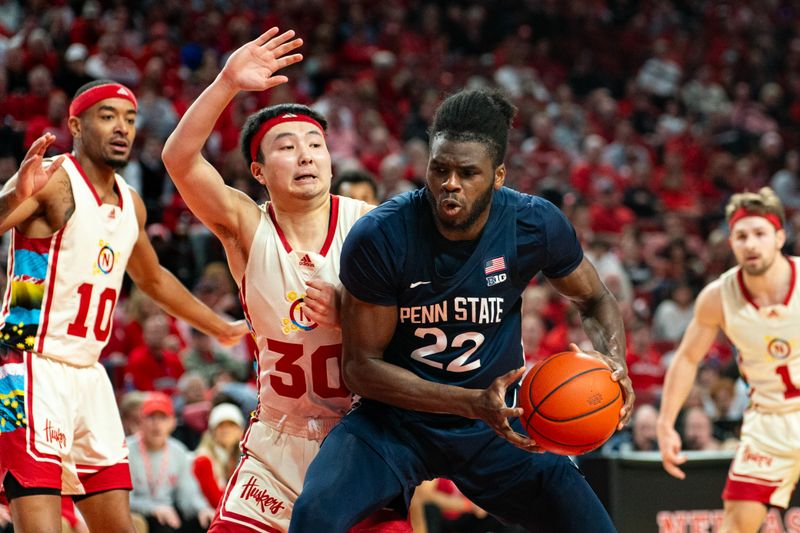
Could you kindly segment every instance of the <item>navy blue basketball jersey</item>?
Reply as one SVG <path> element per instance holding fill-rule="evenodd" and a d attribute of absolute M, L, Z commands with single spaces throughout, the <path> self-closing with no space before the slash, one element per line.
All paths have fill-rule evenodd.
<path fill-rule="evenodd" d="M 489 218 L 479 239 L 469 242 L 449 242 L 438 233 L 424 189 L 397 196 L 364 216 L 351 229 L 342 250 L 340 276 L 345 287 L 356 297 L 368 303 L 398 306 L 398 321 L 396 331 L 384 354 L 384 360 L 409 370 L 426 380 L 471 388 L 486 388 L 499 376 L 524 364 L 521 337 L 521 294 L 533 277 L 540 271 L 549 277 L 562 277 L 573 271 L 582 261 L 583 253 L 573 227 L 560 210 L 544 199 L 503 188 L 494 193 Z"/>

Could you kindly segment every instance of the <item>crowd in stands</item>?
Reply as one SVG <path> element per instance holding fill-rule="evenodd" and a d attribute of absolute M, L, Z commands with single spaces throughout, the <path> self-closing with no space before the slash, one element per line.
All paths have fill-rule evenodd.
<path fill-rule="evenodd" d="M 263 201 L 267 191 L 251 178 L 237 141 L 245 116 L 262 106 L 291 101 L 310 104 L 331 122 L 326 139 L 335 167 L 335 191 L 376 203 L 422 185 L 427 161 L 427 129 L 435 105 L 447 94 L 463 87 L 499 86 L 520 108 L 506 160 L 508 186 L 549 199 L 570 216 L 588 255 L 621 304 L 628 333 L 628 365 L 638 397 L 633 429 L 609 443 L 608 449 L 654 449 L 653 423 L 667 362 L 693 312 L 693 302 L 699 288 L 732 266 L 722 208 L 730 194 L 771 184 L 788 209 L 786 253 L 800 253 L 800 6 L 794 1 L 508 0 L 496 4 L 477 1 L 249 0 L 73 1 L 0 0 L 0 181 L 11 177 L 31 141 L 46 130 L 57 136 L 51 154 L 70 150 L 66 108 L 77 87 L 96 78 L 111 78 L 133 87 L 139 100 L 135 153 L 122 175 L 139 191 L 147 206 L 149 234 L 163 264 L 215 310 L 240 318 L 243 314 L 218 241 L 190 214 L 165 172 L 160 156 L 165 140 L 196 95 L 214 79 L 229 52 L 271 26 L 295 30 L 304 40 L 304 61 L 286 70 L 290 83 L 263 94 L 237 95 L 216 126 L 205 153 L 228 183 Z M 208 337 L 168 317 L 135 289 L 117 308 L 113 338 L 102 358 L 119 393 L 122 417 L 130 434 L 135 503 L 150 487 L 139 487 L 136 440 L 171 429 L 164 454 L 197 449 L 197 459 L 159 481 L 172 484 L 194 470 L 197 502 L 178 496 L 170 513 L 153 502 L 134 506 L 153 526 L 193 516 L 202 523 L 232 465 L 230 444 L 256 404 L 251 344 L 225 350 Z M 719 449 L 734 439 L 747 398 L 731 346 L 721 338 L 704 362 L 682 420 L 688 449 Z M 524 295 L 523 340 L 529 365 L 574 343 L 588 346 L 577 312 L 555 297 L 546 283 L 534 283 Z M 169 395 L 155 411 L 142 410 L 155 392 Z M 213 425 L 210 420 L 221 406 L 226 414 Z M 160 458 L 148 460 L 154 472 Z"/>

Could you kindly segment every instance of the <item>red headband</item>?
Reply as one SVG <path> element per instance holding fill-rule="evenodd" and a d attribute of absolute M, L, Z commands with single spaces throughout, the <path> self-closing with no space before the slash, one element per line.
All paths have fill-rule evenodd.
<path fill-rule="evenodd" d="M 134 109 L 138 109 L 137 101 L 131 90 L 121 84 L 113 83 L 109 83 L 93 87 L 85 91 L 73 99 L 69 108 L 69 116 L 79 116 L 81 113 L 99 101 L 112 98 L 121 98 L 129 101 L 133 104 Z"/>
<path fill-rule="evenodd" d="M 320 129 L 324 135 L 324 130 L 320 123 L 308 115 L 291 113 L 286 113 L 272 118 L 263 123 L 251 140 L 250 148 L 251 162 L 256 162 L 260 144 L 263 138 L 270 129 L 279 124 L 290 122 L 306 122 L 314 125 Z"/>
<path fill-rule="evenodd" d="M 765 219 L 775 227 L 776 231 L 783 228 L 780 218 L 776 215 L 771 213 L 766 213 L 764 214 L 748 211 L 743 207 L 739 207 L 734 211 L 729 220 L 729 229 L 732 230 L 736 222 L 743 218 L 754 216 L 761 217 Z"/>

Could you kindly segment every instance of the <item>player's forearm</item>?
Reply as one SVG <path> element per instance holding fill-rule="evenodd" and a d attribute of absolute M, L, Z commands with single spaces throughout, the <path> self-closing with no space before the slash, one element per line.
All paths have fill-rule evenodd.
<path fill-rule="evenodd" d="M 601 297 L 594 301 L 588 302 L 582 305 L 578 304 L 582 317 L 584 330 L 591 341 L 595 350 L 607 355 L 617 361 L 623 368 L 627 368 L 626 363 L 626 344 L 624 324 L 617 301 L 611 293 L 606 290 Z"/>
<path fill-rule="evenodd" d="M 662 395 L 660 410 L 657 424 L 673 428 L 679 412 L 694 385 L 697 372 L 697 365 L 679 351 L 675 355 L 666 373 Z"/>
<path fill-rule="evenodd" d="M 346 357 L 343 366 L 343 376 L 349 389 L 360 396 L 405 409 L 432 413 L 451 414 L 468 417 L 470 415 L 462 408 L 473 403 L 473 397 L 481 391 L 424 380 L 406 369 L 377 358 L 368 358 L 348 361 Z"/>
<path fill-rule="evenodd" d="M 138 286 L 143 290 L 163 309 L 170 315 L 180 318 L 195 328 L 211 336 L 217 337 L 225 334 L 228 323 L 210 308 L 194 296 L 174 275 L 161 266 L 160 271 L 156 277 L 148 283 L 139 283 Z"/>
<path fill-rule="evenodd" d="M 222 76 L 218 76 L 201 94 L 189 108 L 165 143 L 162 158 L 173 180 L 180 180 L 184 174 L 183 170 L 189 168 L 194 158 L 201 157 L 201 151 L 210 135 L 220 115 L 237 93 L 236 89 L 227 82 Z"/>

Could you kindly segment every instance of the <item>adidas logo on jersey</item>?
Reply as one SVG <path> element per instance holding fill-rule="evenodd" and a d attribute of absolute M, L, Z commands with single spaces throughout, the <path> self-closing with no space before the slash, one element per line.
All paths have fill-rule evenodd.
<path fill-rule="evenodd" d="M 315 268 L 315 266 L 313 262 L 310 258 L 308 254 L 306 254 L 300 259 L 299 264 L 300 267 L 311 268 Z"/>

